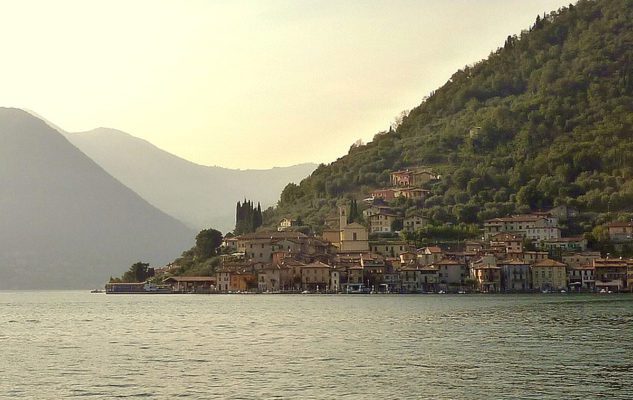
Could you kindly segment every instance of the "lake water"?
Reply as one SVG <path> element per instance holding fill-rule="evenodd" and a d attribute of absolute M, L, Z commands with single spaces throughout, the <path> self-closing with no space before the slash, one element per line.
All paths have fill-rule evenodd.
<path fill-rule="evenodd" d="M 503 296 L 467 295 L 369 296 L 269 295 L 109 295 L 80 292 L 0 292 L 0 398 L 56 399 L 63 398 L 179 398 L 202 399 L 294 398 L 309 399 L 351 398 L 512 399 L 588 399 L 592 398 L 631 399 L 633 395 L 633 295 L 541 295 Z"/>

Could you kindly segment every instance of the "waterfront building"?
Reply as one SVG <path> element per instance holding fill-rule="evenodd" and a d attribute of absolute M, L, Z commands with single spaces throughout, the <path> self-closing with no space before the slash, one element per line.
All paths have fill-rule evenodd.
<path fill-rule="evenodd" d="M 479 291 L 486 293 L 490 293 L 499 292 L 501 289 L 501 269 L 497 264 L 496 258 L 490 255 L 487 255 L 471 263 L 471 275 Z"/>
<path fill-rule="evenodd" d="M 342 288 L 341 283 L 342 274 L 341 273 L 341 268 L 333 267 L 332 267 L 330 271 L 330 277 L 329 290 L 334 293 L 336 293 L 340 292 Z"/>
<path fill-rule="evenodd" d="M 595 288 L 595 268 L 591 263 L 586 265 L 576 265 L 568 267 L 568 272 L 569 286 L 570 290 L 579 291 L 593 291 Z"/>
<path fill-rule="evenodd" d="M 330 272 L 331 266 L 328 265 L 321 262 L 314 262 L 301 267 L 301 282 L 303 290 L 316 291 L 328 291 L 330 280 Z"/>
<path fill-rule="evenodd" d="M 439 289 L 447 291 L 457 291 L 464 288 L 465 281 L 468 277 L 468 269 L 466 265 L 452 259 L 445 258 L 431 265 L 436 268 L 438 272 L 438 278 Z"/>
<path fill-rule="evenodd" d="M 400 271 L 400 279 L 403 290 L 409 293 L 430 292 L 435 292 L 438 281 L 438 271 L 436 267 L 432 266 L 426 266 L 413 265 L 402 268 Z"/>
<path fill-rule="evenodd" d="M 606 258 L 593 260 L 593 266 L 595 269 L 595 284 L 596 290 L 614 291 L 615 292 L 626 290 L 628 282 L 629 263 L 627 260 Z"/>
<path fill-rule="evenodd" d="M 567 288 L 567 277 L 566 264 L 549 259 L 544 259 L 532 265 L 532 288 L 544 291 L 551 290 L 561 290 Z"/>
<path fill-rule="evenodd" d="M 387 268 L 383 275 L 383 281 L 382 286 L 383 284 L 385 289 L 384 291 L 388 293 L 399 293 L 401 289 L 400 272 L 393 269 Z"/>
<path fill-rule="evenodd" d="M 364 282 L 364 270 L 363 268 L 360 264 L 350 267 L 347 268 L 347 283 L 350 284 L 363 284 Z"/>
<path fill-rule="evenodd" d="M 173 291 L 178 292 L 183 292 L 187 293 L 191 292 L 206 293 L 213 291 L 216 289 L 217 278 L 209 276 L 172 276 L 163 280 L 163 283 L 171 286 Z"/>
<path fill-rule="evenodd" d="M 257 273 L 258 279 L 258 290 L 262 292 L 276 292 L 288 290 L 292 288 L 292 272 L 289 266 L 272 264 L 262 269 Z"/>
<path fill-rule="evenodd" d="M 499 266 L 501 269 L 501 282 L 502 290 L 508 292 L 527 291 L 531 289 L 531 275 L 530 264 L 520 259 L 511 259 L 509 260 L 504 260 L 499 262 Z"/>

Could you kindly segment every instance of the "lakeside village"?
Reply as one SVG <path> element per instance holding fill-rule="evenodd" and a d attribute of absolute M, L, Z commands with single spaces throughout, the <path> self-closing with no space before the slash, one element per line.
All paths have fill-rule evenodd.
<path fill-rule="evenodd" d="M 367 226 L 349 220 L 349 212 L 359 212 L 356 205 L 338 207 L 338 216 L 327 221 L 329 227 L 319 235 L 307 234 L 295 230 L 298 220 L 282 218 L 276 231 L 264 231 L 223 237 L 221 261 L 213 276 L 187 276 L 170 274 L 179 265 L 171 265 L 153 270 L 161 285 L 142 283 L 110 283 L 106 285 L 106 293 L 154 292 L 161 293 L 412 293 L 590 292 L 605 293 L 633 291 L 633 259 L 613 258 L 587 248 L 587 240 L 583 237 L 562 237 L 559 221 L 573 218 L 576 211 L 564 205 L 547 211 L 485 220 L 481 239 L 417 248 L 398 236 L 370 240 L 370 234 L 391 233 L 399 225 L 404 232 L 415 232 L 429 222 L 417 213 L 402 219 L 386 203 L 397 198 L 421 199 L 429 192 L 420 185 L 440 178 L 427 169 L 392 172 L 391 177 L 392 188 L 377 190 L 366 200 L 369 206 L 362 212 Z M 614 247 L 633 244 L 633 222 L 612 222 L 605 226 Z"/>

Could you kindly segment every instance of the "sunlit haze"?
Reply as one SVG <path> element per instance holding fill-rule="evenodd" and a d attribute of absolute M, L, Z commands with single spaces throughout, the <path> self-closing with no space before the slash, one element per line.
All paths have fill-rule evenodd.
<path fill-rule="evenodd" d="M 345 154 L 355 139 L 370 140 L 377 131 L 386 130 L 396 114 L 419 104 L 423 97 L 446 81 L 457 69 L 481 59 L 503 44 L 506 37 L 528 27 L 538 15 L 570 3 L 562 0 L 409 1 L 230 1 L 0 1 L 0 35 L 3 39 L 0 69 L 0 105 L 31 109 L 68 131 L 81 131 L 103 126 L 116 128 L 145 139 L 163 149 L 200 164 L 240 168 L 264 168 L 308 162 L 330 162 Z"/>

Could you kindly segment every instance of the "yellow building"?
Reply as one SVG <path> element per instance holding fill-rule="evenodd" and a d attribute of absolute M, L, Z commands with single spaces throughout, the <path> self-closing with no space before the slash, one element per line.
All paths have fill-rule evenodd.
<path fill-rule="evenodd" d="M 546 290 L 553 290 L 551 289 L 559 290 L 567 288 L 567 277 L 566 264 L 549 259 L 545 259 L 533 264 L 531 268 L 532 272 L 532 285 L 533 289 Z"/>
<path fill-rule="evenodd" d="M 339 229 L 329 230 L 323 231 L 322 239 L 330 242 L 338 249 L 338 253 L 369 252 L 369 236 L 367 228 L 360 224 L 354 222 L 349 224 L 347 222 L 347 212 L 346 207 L 339 207 Z"/>
<path fill-rule="evenodd" d="M 315 263 L 308 264 L 301 267 L 301 277 L 302 287 L 304 290 L 317 291 L 326 291 L 329 287 L 331 266 L 320 262 L 313 262 Z"/>

